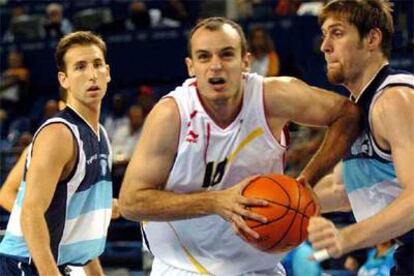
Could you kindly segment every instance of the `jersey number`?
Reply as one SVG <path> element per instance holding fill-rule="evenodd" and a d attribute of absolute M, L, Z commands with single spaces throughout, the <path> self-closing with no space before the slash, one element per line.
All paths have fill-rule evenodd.
<path fill-rule="evenodd" d="M 214 161 L 207 163 L 204 179 L 202 188 L 206 188 L 217 184 L 221 181 L 224 175 L 227 162 L 227 158 L 224 159 L 224 160 L 217 164 Z"/>

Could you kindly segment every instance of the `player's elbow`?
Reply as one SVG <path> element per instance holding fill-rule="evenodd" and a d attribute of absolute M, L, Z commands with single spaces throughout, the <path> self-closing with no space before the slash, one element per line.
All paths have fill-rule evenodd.
<path fill-rule="evenodd" d="M 136 191 L 131 190 L 128 183 L 124 181 L 119 196 L 118 202 L 119 206 L 119 210 L 122 216 L 127 219 L 135 221 L 138 221 L 140 218 L 140 214 L 139 212 L 141 208 L 140 205 L 140 201 L 137 197 L 137 195 Z"/>
<path fill-rule="evenodd" d="M 35 227 L 36 223 L 39 220 L 36 220 L 37 218 L 44 215 L 44 213 L 36 204 L 32 204 L 27 202 L 23 202 L 21 209 L 21 213 L 20 222 L 23 233 L 24 234 L 29 229 Z"/>

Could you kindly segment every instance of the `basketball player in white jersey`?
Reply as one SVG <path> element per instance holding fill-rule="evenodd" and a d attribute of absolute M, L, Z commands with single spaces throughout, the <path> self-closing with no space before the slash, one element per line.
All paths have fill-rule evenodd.
<path fill-rule="evenodd" d="M 244 35 L 239 25 L 225 18 L 208 18 L 199 23 L 190 33 L 189 48 L 190 55 L 186 60 L 188 72 L 191 77 L 160 101 L 148 116 L 140 139 L 125 176 L 120 195 L 120 213 L 132 220 L 143 221 L 143 235 L 146 246 L 155 257 L 151 275 L 283 275 L 284 271 L 279 262 L 282 256 L 258 251 L 236 234 L 242 232 L 257 238 L 258 234 L 248 227 L 242 217 L 249 218 L 265 222 L 265 218 L 249 211 L 247 207 L 255 205 L 265 206 L 267 202 L 259 199 L 249 199 L 241 196 L 242 189 L 255 175 L 271 173 L 283 173 L 285 152 L 288 143 L 284 128 L 289 121 L 309 125 L 329 127 L 324 145 L 302 174 L 303 178 L 312 184 L 335 164 L 356 136 L 359 126 L 359 110 L 345 98 L 321 89 L 311 87 L 299 80 L 292 78 L 264 78 L 254 74 L 248 74 L 249 56 Z"/>
<path fill-rule="evenodd" d="M 395 265 L 391 273 L 397 275 L 414 275 L 414 183 L 414 77 L 413 73 L 392 69 L 389 64 L 394 29 L 390 3 L 383 0 L 336 0 L 328 3 L 322 10 L 320 17 L 321 27 L 324 38 L 321 47 L 327 63 L 328 78 L 331 83 L 345 86 L 350 92 L 350 98 L 363 110 L 363 130 L 345 156 L 343 161 L 321 185 L 328 183 L 326 190 L 317 184 L 316 191 L 321 201 L 322 211 L 345 210 L 350 205 L 358 223 L 337 230 L 333 223 L 321 217 L 311 218 L 309 226 L 309 238 L 316 250 L 324 250 L 332 257 L 339 257 L 351 251 L 375 245 L 396 238 L 399 245 L 394 255 Z M 329 183 L 334 185 L 329 189 Z"/>

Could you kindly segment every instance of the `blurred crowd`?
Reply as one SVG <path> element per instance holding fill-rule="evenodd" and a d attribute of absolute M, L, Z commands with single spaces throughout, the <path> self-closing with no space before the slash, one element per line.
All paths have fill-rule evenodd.
<path fill-rule="evenodd" d="M 170 0 L 166 1 L 125 1 L 121 12 L 112 11 L 108 5 L 102 5 L 97 8 L 78 8 L 69 2 L 56 3 L 50 2 L 44 3 L 44 10 L 36 13 L 29 12 L 23 1 L 19 1 L 7 3 L 9 21 L 1 27 L 1 43 L 14 43 L 20 40 L 41 39 L 57 39 L 74 30 L 86 29 L 101 32 L 133 31 L 154 28 L 172 28 L 192 25 L 200 18 L 211 16 L 223 16 L 237 20 L 245 20 L 278 16 L 317 15 L 325 1 L 283 0 L 211 0 L 205 1 Z M 54 97 L 37 102 L 38 106 L 29 101 L 31 70 L 25 64 L 23 54 L 17 50 L 8 52 L 6 68 L 0 73 L 0 180 L 3 181 L 23 150 L 31 142 L 33 131 L 39 127 L 42 122 L 51 117 L 59 111 L 57 90 Z M 113 164 L 114 196 L 118 194 L 125 170 L 140 135 L 145 118 L 160 95 L 155 92 L 158 88 L 145 85 L 138 85 L 129 89 L 129 93 L 113 93 L 103 113 L 103 121 L 112 142 Z M 390 241 L 368 251 L 354 253 L 340 260 L 330 261 L 320 264 L 307 260 L 313 252 L 309 244 L 305 243 L 290 253 L 285 260 L 285 264 L 292 275 L 304 275 L 303 270 L 309 275 L 320 275 L 325 269 L 346 271 L 351 275 L 371 275 L 369 270 L 387 271 L 392 264 L 392 255 L 395 245 Z M 249 49 L 252 55 L 251 71 L 264 76 L 277 76 L 289 70 L 282 67 L 279 54 L 272 39 L 265 26 L 258 24 L 247 30 Z M 286 173 L 295 177 L 318 148 L 324 135 L 324 130 L 289 125 L 292 142 L 288 152 Z M 353 221 L 352 214 L 336 214 L 336 222 L 345 225 Z M 300 77 L 300 70 L 290 70 L 292 76 Z M 168 89 L 163 88 L 166 94 Z"/>

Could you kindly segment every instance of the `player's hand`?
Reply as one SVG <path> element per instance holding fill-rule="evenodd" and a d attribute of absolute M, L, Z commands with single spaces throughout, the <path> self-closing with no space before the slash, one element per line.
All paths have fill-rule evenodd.
<path fill-rule="evenodd" d="M 313 189 L 304 177 L 300 176 L 295 180 L 308 190 L 311 195 L 316 207 L 315 214 L 317 216 L 321 215 L 320 214 L 321 207 L 320 206 L 320 201 L 318 197 L 314 191 L 313 190 Z"/>
<path fill-rule="evenodd" d="M 118 203 L 118 199 L 117 198 L 113 198 L 112 201 L 112 210 L 111 219 L 116 219 L 120 217 L 121 216 Z"/>
<path fill-rule="evenodd" d="M 341 257 L 344 253 L 343 239 L 340 230 L 338 230 L 332 222 L 322 217 L 311 217 L 309 223 L 307 230 L 308 230 L 308 239 L 312 244 L 313 248 L 317 251 L 325 249 L 327 250 L 330 257 L 337 258 Z"/>
<path fill-rule="evenodd" d="M 218 199 L 217 213 L 232 224 L 233 230 L 244 239 L 246 234 L 256 239 L 259 239 L 259 234 L 251 229 L 246 223 L 244 218 L 260 221 L 258 222 L 266 223 L 267 221 L 266 217 L 260 215 L 249 210 L 249 207 L 256 206 L 267 206 L 268 204 L 267 200 L 250 198 L 242 196 L 243 189 L 253 180 L 258 176 L 253 176 L 243 180 L 233 187 L 220 191 Z"/>

